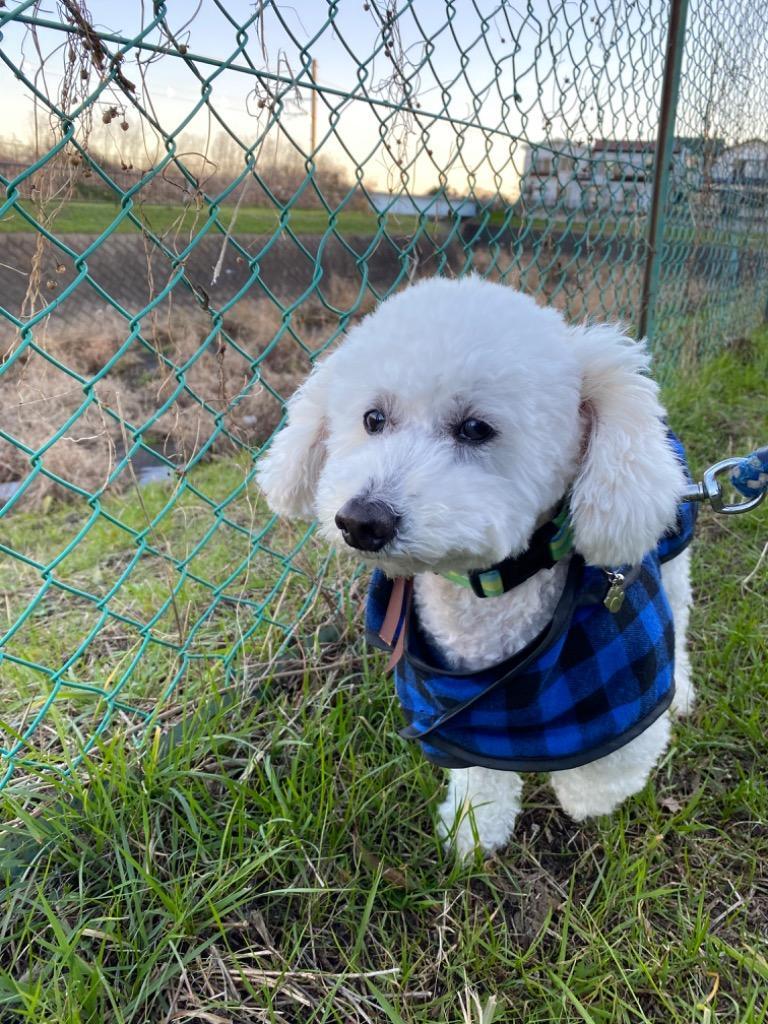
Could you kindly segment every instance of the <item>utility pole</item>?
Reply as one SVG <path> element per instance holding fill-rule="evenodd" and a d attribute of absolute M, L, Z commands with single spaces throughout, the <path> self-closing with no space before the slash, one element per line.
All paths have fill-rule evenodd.
<path fill-rule="evenodd" d="M 313 85 L 311 92 L 311 154 L 314 156 L 317 146 L 317 76 L 318 64 L 317 59 L 313 58 L 311 68 L 311 74 Z"/>

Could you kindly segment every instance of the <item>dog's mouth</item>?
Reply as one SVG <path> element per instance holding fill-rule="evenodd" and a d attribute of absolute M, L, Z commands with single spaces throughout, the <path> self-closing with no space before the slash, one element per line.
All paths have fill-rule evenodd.
<path fill-rule="evenodd" d="M 505 555 L 494 552 L 499 543 L 490 544 L 482 551 L 451 545 L 450 530 L 420 528 L 414 531 L 415 524 L 391 505 L 380 499 L 362 495 L 346 501 L 330 520 L 323 519 L 323 532 L 331 542 L 362 560 L 368 566 L 381 569 L 389 576 L 413 576 L 427 573 L 466 572 L 487 566 Z"/>
<path fill-rule="evenodd" d="M 364 564 L 371 568 L 378 568 L 391 578 L 398 576 L 410 577 L 430 573 L 466 573 L 487 562 L 487 559 L 479 559 L 467 552 L 449 552 L 437 557 L 424 558 L 412 552 L 396 539 L 378 552 L 362 551 L 354 552 Z"/>
<path fill-rule="evenodd" d="M 370 567 L 376 567 L 385 570 L 388 575 L 413 575 L 417 572 L 431 571 L 430 565 L 410 555 L 398 537 L 383 543 L 376 542 L 365 547 L 361 547 L 355 543 L 351 543 L 341 529 L 336 535 L 336 544 L 342 546 L 347 553 L 354 556 Z"/>
<path fill-rule="evenodd" d="M 334 542 L 363 561 L 369 567 L 382 569 L 390 576 L 409 576 L 432 571 L 432 563 L 409 551 L 409 540 L 400 515 L 382 502 L 353 499 L 345 504 L 335 517 Z"/>

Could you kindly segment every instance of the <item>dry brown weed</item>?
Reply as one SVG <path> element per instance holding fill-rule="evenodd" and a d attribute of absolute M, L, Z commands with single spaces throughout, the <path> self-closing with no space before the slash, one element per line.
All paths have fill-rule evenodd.
<path fill-rule="evenodd" d="M 322 288 L 322 297 L 313 297 L 288 314 L 265 299 L 242 301 L 217 324 L 208 312 L 170 304 L 154 310 L 128 345 L 129 325 L 116 314 L 101 316 L 96 325 L 90 314 L 61 326 L 53 315 L 35 331 L 34 338 L 4 375 L 0 428 L 15 440 L 0 442 L 0 482 L 19 481 L 35 475 L 26 500 L 37 501 L 51 493 L 68 494 L 70 484 L 93 493 L 104 487 L 128 443 L 137 439 L 183 465 L 205 448 L 206 456 L 262 445 L 280 421 L 283 404 L 311 369 L 311 357 L 374 305 L 371 294 L 360 295 L 352 283 L 332 274 Z M 5 352 L 11 355 L 21 339 L 4 337 Z M 130 481 L 124 473 L 113 484 L 119 488 Z"/>

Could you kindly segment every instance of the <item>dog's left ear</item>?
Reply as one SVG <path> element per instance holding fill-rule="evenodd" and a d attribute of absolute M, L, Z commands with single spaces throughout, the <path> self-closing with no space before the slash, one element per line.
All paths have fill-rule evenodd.
<path fill-rule="evenodd" d="M 602 325 L 576 329 L 574 338 L 582 369 L 582 413 L 586 431 L 581 465 L 571 491 L 571 512 L 575 546 L 590 565 L 613 566 L 638 563 L 675 521 L 677 508 L 686 481 L 681 465 L 667 440 L 657 385 L 647 376 L 649 357 L 644 342 L 634 342 L 615 325 Z"/>
<path fill-rule="evenodd" d="M 287 423 L 273 440 L 267 452 L 259 458 L 256 477 L 272 511 L 288 518 L 313 518 L 317 483 L 327 454 L 325 446 L 327 398 L 330 369 L 336 352 L 317 365 L 305 382 L 287 402 Z"/>

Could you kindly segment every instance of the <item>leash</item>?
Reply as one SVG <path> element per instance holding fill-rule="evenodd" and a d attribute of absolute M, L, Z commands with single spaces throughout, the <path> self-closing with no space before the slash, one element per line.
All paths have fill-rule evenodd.
<path fill-rule="evenodd" d="M 768 446 L 764 446 L 745 457 L 733 457 L 722 460 L 709 467 L 704 473 L 701 481 L 688 486 L 682 498 L 683 502 L 708 502 L 715 513 L 726 515 L 741 514 L 757 507 L 765 498 L 768 491 Z M 721 479 L 726 475 L 729 483 L 747 500 L 726 504 Z"/>

